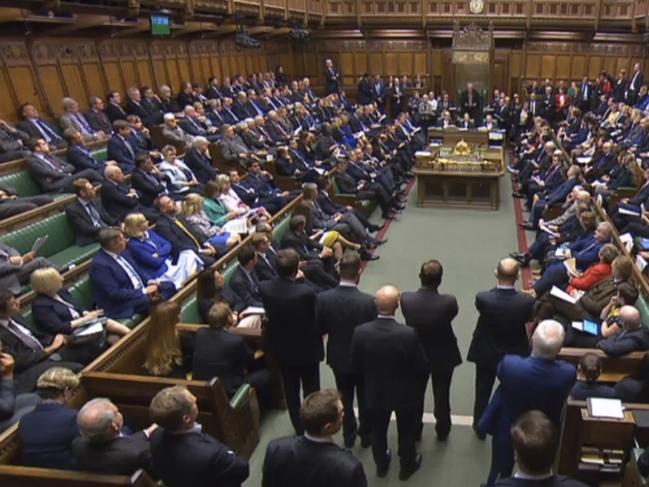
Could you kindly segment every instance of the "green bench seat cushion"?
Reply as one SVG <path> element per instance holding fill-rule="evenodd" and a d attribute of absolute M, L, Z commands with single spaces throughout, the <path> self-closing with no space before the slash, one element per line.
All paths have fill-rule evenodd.
<path fill-rule="evenodd" d="M 636 303 L 636 306 L 640 313 L 642 322 L 645 326 L 649 327 L 649 305 L 644 297 L 641 293 Z"/>
<path fill-rule="evenodd" d="M 0 185 L 13 188 L 16 192 L 18 196 L 33 196 L 41 194 L 41 191 L 36 182 L 25 169 L 12 173 L 0 177 Z"/>

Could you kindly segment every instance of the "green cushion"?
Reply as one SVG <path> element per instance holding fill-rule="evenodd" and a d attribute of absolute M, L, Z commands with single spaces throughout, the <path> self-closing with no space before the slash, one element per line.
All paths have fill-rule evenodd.
<path fill-rule="evenodd" d="M 92 156 L 99 161 L 103 161 L 107 159 L 107 147 L 106 147 L 92 151 Z"/>
<path fill-rule="evenodd" d="M 41 194 L 41 190 L 36 182 L 26 170 L 21 170 L 0 177 L 0 185 L 13 188 L 16 192 L 18 196 L 32 196 Z"/>
<path fill-rule="evenodd" d="M 200 314 L 196 297 L 196 295 L 192 295 L 188 300 L 184 302 L 182 307 L 181 314 L 181 321 L 184 323 L 189 323 L 200 324 L 202 321 Z"/>
<path fill-rule="evenodd" d="M 0 237 L 0 241 L 24 254 L 30 251 L 36 239 L 41 236 L 48 235 L 48 240 L 39 251 L 39 255 L 47 258 L 59 266 L 66 267 L 72 264 L 78 264 L 87 260 L 95 254 L 99 247 L 96 243 L 81 247 L 76 245 L 74 239 L 74 231 L 65 213 L 59 213 L 11 232 Z"/>
<path fill-rule="evenodd" d="M 135 314 L 132 318 L 128 319 L 117 320 L 121 323 L 126 326 L 130 329 L 132 329 L 140 323 L 145 317 L 144 315 L 139 314 Z"/>
<path fill-rule="evenodd" d="M 649 305 L 646 300 L 646 299 L 641 293 L 636 303 L 636 306 L 640 313 L 642 321 L 645 326 L 649 327 Z"/>
<path fill-rule="evenodd" d="M 69 287 L 69 291 L 74 299 L 84 308 L 88 310 L 92 309 L 94 304 L 93 300 L 91 283 L 88 275 L 85 275 L 84 277 L 75 282 Z"/>
<path fill-rule="evenodd" d="M 290 221 L 290 215 L 283 219 L 274 227 L 273 232 L 273 237 L 276 241 L 280 241 L 288 230 Z"/>

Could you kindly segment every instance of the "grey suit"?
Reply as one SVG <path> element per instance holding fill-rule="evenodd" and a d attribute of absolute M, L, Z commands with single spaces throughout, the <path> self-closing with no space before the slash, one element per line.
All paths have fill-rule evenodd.
<path fill-rule="evenodd" d="M 15 256 L 20 256 L 20 253 L 15 249 L 1 242 L 0 243 L 0 289 L 7 289 L 15 294 L 19 294 L 23 285 L 28 283 L 31 273 L 37 269 L 45 267 L 54 266 L 51 262 L 42 257 L 37 257 L 31 261 L 23 265 L 14 265 L 9 262 L 9 258 Z"/>
<path fill-rule="evenodd" d="M 174 144 L 178 144 L 183 143 L 187 144 L 191 143 L 192 137 L 188 135 L 178 126 L 174 129 L 166 125 L 164 125 L 162 130 L 163 136 L 166 142 Z"/>
<path fill-rule="evenodd" d="M 219 144 L 222 156 L 225 161 L 229 163 L 234 163 L 239 162 L 239 154 L 249 154 L 250 151 L 238 134 L 231 138 L 227 137 L 222 138 Z"/>

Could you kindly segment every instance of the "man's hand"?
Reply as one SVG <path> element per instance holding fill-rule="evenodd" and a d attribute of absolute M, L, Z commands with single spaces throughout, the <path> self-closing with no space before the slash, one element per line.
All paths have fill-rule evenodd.
<path fill-rule="evenodd" d="M 49 346 L 44 348 L 44 350 L 46 353 L 50 354 L 60 349 L 65 343 L 65 336 L 61 334 L 57 334 L 54 338 Z"/>
<path fill-rule="evenodd" d="M 0 353 L 0 373 L 3 379 L 12 379 L 15 366 L 15 362 L 14 358 L 10 355 L 6 353 Z"/>
<path fill-rule="evenodd" d="M 146 286 L 144 289 L 145 294 L 147 295 L 151 295 L 157 293 L 159 288 L 157 284 L 153 284 Z"/>
<path fill-rule="evenodd" d="M 332 249 L 328 247 L 324 247 L 320 253 L 319 257 L 322 258 L 327 258 L 333 256 L 333 251 Z"/>
<path fill-rule="evenodd" d="M 23 258 L 20 256 L 10 256 L 8 260 L 10 264 L 17 266 L 22 266 L 23 264 Z"/>

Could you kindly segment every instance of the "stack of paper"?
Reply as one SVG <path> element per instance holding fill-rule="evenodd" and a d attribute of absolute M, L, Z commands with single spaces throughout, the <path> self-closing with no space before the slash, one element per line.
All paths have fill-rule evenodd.
<path fill-rule="evenodd" d="M 622 403 L 620 399 L 596 398 L 587 398 L 587 406 L 589 415 L 593 417 L 597 417 L 619 419 L 624 419 L 624 413 Z"/>

